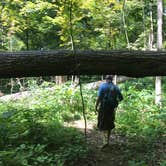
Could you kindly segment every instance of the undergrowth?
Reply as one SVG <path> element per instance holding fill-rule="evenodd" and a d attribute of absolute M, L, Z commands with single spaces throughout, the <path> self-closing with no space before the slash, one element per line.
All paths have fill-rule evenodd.
<path fill-rule="evenodd" d="M 78 87 L 72 87 L 69 83 L 59 86 L 45 83 L 40 86 L 35 86 L 31 87 L 30 96 L 19 100 L 8 102 L 0 102 L 0 165 L 5 166 L 46 166 L 44 165 L 54 166 L 75 165 L 84 161 L 90 153 L 91 149 L 88 148 L 83 135 L 81 131 L 68 127 L 65 124 L 75 120 L 78 120 L 82 118 L 82 111 L 81 99 Z M 149 78 L 141 79 L 130 80 L 120 85 L 124 98 L 117 111 L 116 126 L 116 133 L 127 136 L 132 140 L 132 139 L 136 141 L 136 145 L 134 148 L 139 149 L 141 145 L 146 149 L 148 149 L 144 158 L 137 156 L 132 160 L 127 161 L 129 166 L 146 165 L 148 159 L 147 154 L 156 156 L 155 149 L 153 147 L 154 143 L 161 140 L 164 140 L 166 125 L 166 112 L 165 95 L 163 95 L 162 107 L 157 106 L 154 104 L 153 79 Z M 84 85 L 83 92 L 85 103 L 86 115 L 89 121 L 96 119 L 96 116 L 94 112 L 95 102 L 97 94 L 97 90 L 88 90 Z M 162 153 L 158 162 L 163 166 L 165 157 Z M 133 152 L 123 154 L 128 155 Z M 140 144 L 140 142 L 144 142 L 144 144 Z"/>

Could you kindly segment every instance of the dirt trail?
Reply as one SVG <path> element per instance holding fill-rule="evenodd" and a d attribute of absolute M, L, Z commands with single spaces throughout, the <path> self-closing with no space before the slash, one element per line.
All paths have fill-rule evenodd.
<path fill-rule="evenodd" d="M 110 139 L 110 146 L 107 147 L 102 150 L 101 149 L 102 145 L 103 147 L 103 134 L 96 129 L 96 122 L 88 122 L 87 127 L 87 140 L 89 145 L 93 151 L 90 158 L 86 164 L 86 166 L 125 166 L 126 164 L 124 160 L 123 162 L 123 158 L 120 157 L 123 156 L 124 150 L 125 145 L 127 141 L 124 137 L 117 135 L 114 130 L 113 132 Z M 84 128 L 84 121 L 82 120 L 78 120 L 80 121 L 75 121 L 74 123 L 70 124 L 70 126 L 81 129 L 83 132 Z"/>
<path fill-rule="evenodd" d="M 106 147 L 105 149 L 101 150 L 101 148 L 103 145 L 103 134 L 96 129 L 96 122 L 89 122 L 87 126 L 87 133 L 88 140 L 87 138 L 88 143 L 92 150 L 92 152 L 90 155 L 89 159 L 87 159 L 86 163 L 80 165 L 83 166 L 160 166 L 159 160 L 160 161 L 163 157 L 165 153 L 166 155 L 166 142 L 163 140 L 159 140 L 149 145 L 145 142 L 143 141 L 139 138 L 130 138 L 126 136 L 117 134 L 115 129 L 114 131 L 113 129 L 110 140 L 110 146 Z M 83 120 L 79 120 L 70 125 L 73 127 L 78 128 L 84 131 L 84 122 Z M 140 160 L 137 159 L 139 158 Z"/>
<path fill-rule="evenodd" d="M 116 135 L 116 134 L 117 133 L 113 132 L 110 139 L 110 145 L 101 150 L 101 148 L 103 145 L 103 134 L 97 130 L 92 130 L 92 131 L 88 133 L 88 141 L 91 147 L 95 153 L 92 155 L 95 160 L 95 165 L 98 166 L 124 166 L 128 164 L 123 160 L 123 156 L 125 149 L 125 145 L 127 141 L 127 140 L 121 136 Z M 93 163 L 92 165 L 94 165 Z"/>

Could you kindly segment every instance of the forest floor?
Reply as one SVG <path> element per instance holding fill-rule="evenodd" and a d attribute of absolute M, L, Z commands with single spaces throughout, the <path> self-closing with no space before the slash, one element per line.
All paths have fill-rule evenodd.
<path fill-rule="evenodd" d="M 163 139 L 159 139 L 151 141 L 144 139 L 140 137 L 131 137 L 123 135 L 116 133 L 116 130 L 113 130 L 111 136 L 110 141 L 110 145 L 103 149 L 101 148 L 103 145 L 103 138 L 104 138 L 103 134 L 96 129 L 96 123 L 94 122 L 89 122 L 87 128 L 87 141 L 89 146 L 91 150 L 91 152 L 89 156 L 85 161 L 85 163 L 80 163 L 77 165 L 86 166 L 166 166 L 166 157 L 163 161 L 163 157 L 165 157 L 166 151 L 166 141 Z M 80 120 L 75 122 L 70 126 L 81 129 L 83 132 L 84 130 L 84 120 Z"/>

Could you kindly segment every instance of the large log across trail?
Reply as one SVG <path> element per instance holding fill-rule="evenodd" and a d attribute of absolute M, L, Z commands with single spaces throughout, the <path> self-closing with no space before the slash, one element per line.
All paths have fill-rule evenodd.
<path fill-rule="evenodd" d="M 0 52 L 0 78 L 18 77 L 29 76 L 34 76 L 57 75 L 66 75 L 79 74 L 83 75 L 104 74 L 112 74 L 123 75 L 133 77 L 156 76 L 162 76 L 166 75 L 166 51 L 126 51 L 122 50 L 112 51 L 101 51 L 103 50 L 94 51 L 90 50 L 86 51 L 75 51 L 75 55 L 71 50 L 59 50 L 57 51 L 38 51 L 16 52 Z"/>

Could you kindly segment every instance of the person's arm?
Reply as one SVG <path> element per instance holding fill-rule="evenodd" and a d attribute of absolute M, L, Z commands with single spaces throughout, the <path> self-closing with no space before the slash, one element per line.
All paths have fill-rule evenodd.
<path fill-rule="evenodd" d="M 96 101 L 95 110 L 96 114 L 97 113 L 99 109 L 98 108 L 101 101 L 101 97 L 103 92 L 103 86 L 101 84 L 98 91 L 98 96 Z"/>
<path fill-rule="evenodd" d="M 100 101 L 100 97 L 98 95 L 96 102 L 95 111 L 98 112 L 98 108 Z"/>
<path fill-rule="evenodd" d="M 122 101 L 123 100 L 123 96 L 119 88 L 117 88 L 117 91 L 118 101 Z"/>

